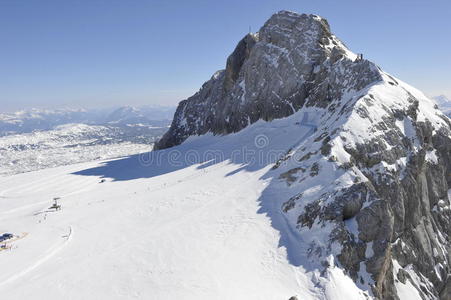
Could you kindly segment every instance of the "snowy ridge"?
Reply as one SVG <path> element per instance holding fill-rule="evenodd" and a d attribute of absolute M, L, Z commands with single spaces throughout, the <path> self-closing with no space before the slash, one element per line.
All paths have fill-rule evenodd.
<path fill-rule="evenodd" d="M 277 191 L 273 195 L 281 195 L 289 187 L 291 195 L 282 206 L 292 227 L 300 231 L 303 244 L 309 245 L 306 256 L 311 261 L 326 261 L 329 254 L 340 256 L 344 249 L 343 244 L 343 237 L 336 237 L 337 231 L 354 239 L 360 238 L 367 239 L 361 236 L 355 214 L 360 210 L 370 206 L 378 201 L 377 197 L 372 201 L 368 194 L 355 212 L 349 216 L 339 215 L 344 212 L 330 210 L 340 203 L 340 195 L 345 195 L 347 190 L 364 183 L 370 184 L 384 175 L 388 181 L 395 181 L 398 176 L 403 177 L 407 166 L 406 162 L 421 150 L 419 139 L 408 115 L 400 121 L 411 126 L 408 130 L 403 126 L 386 126 L 384 131 L 379 125 L 388 122 L 387 115 L 412 105 L 411 94 L 419 99 L 417 120 L 433 125 L 432 135 L 437 131 L 445 129 L 449 133 L 449 125 L 440 111 L 434 109 L 433 104 L 427 97 L 398 80 L 396 85 L 392 85 L 394 78 L 384 75 L 384 81 L 359 92 L 349 94 L 341 99 L 341 108 L 337 107 L 334 114 L 322 109 L 316 111 L 318 130 L 306 140 L 290 150 L 289 157 L 297 159 L 285 159 L 289 164 L 282 164 L 278 177 L 285 183 L 281 185 L 274 184 Z M 366 251 L 359 268 L 350 271 L 350 275 L 355 278 L 360 288 L 372 294 L 371 287 L 376 282 L 368 271 L 374 253 L 372 249 L 374 241 L 367 240 Z M 381 160 L 379 164 L 362 168 L 355 160 L 350 149 L 359 149 L 364 144 L 379 143 L 382 151 L 386 152 L 386 160 Z M 392 134 L 394 130 L 398 136 L 411 140 L 412 146 L 405 156 L 391 157 L 389 153 L 394 146 L 386 137 Z M 432 165 L 438 165 L 438 159 L 434 151 L 426 153 L 426 160 Z M 349 107 L 347 113 L 340 116 L 343 107 Z M 429 287 L 434 286 L 423 276 L 423 280 Z M 446 262 L 448 257 L 441 256 Z M 304 108 L 298 112 L 304 112 Z"/>
<path fill-rule="evenodd" d="M 221 134 L 235 132 L 261 119 L 268 120 L 289 116 L 305 105 L 324 107 L 333 99 L 339 99 L 345 94 L 362 88 L 382 78 L 377 66 L 367 60 L 357 60 L 357 56 L 333 35 L 326 20 L 314 15 L 300 15 L 283 11 L 272 16 L 264 25 L 257 34 L 248 34 L 238 44 L 233 53 L 228 57 L 226 69 L 218 72 L 204 84 L 198 93 L 180 103 L 169 131 L 157 145 L 157 148 L 165 148 L 179 144 L 191 135 L 210 133 Z"/>

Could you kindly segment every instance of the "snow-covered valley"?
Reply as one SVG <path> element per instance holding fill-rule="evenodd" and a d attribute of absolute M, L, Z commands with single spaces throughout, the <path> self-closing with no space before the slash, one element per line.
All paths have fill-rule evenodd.
<path fill-rule="evenodd" d="M 76 163 L 108 159 L 150 151 L 154 141 L 166 131 L 167 127 L 156 127 L 148 125 L 133 124 L 123 125 L 97 125 L 75 124 L 66 124 L 58 126 L 51 130 L 41 131 L 4 136 L 0 137 L 0 176 L 9 175 Z"/>

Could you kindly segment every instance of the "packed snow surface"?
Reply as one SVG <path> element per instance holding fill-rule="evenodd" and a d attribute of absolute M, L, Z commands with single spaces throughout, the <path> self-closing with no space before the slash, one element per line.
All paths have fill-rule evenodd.
<path fill-rule="evenodd" d="M 0 232 L 11 232 L 18 237 L 9 243 L 12 249 L 0 251 L 0 293 L 4 299 L 269 299 L 287 299 L 295 294 L 300 299 L 365 299 L 363 292 L 337 267 L 332 267 L 323 273 L 306 261 L 302 263 L 305 247 L 301 245 L 296 232 L 291 231 L 280 208 L 285 197 L 265 197 L 262 193 L 269 185 L 272 161 L 277 158 L 277 149 L 286 150 L 294 142 L 301 143 L 313 133 L 312 125 L 302 122 L 310 117 L 298 113 L 288 118 L 267 123 L 260 121 L 237 133 L 221 137 L 209 135 L 191 138 L 181 146 L 144 155 L 137 155 L 112 161 L 83 163 L 0 178 Z M 52 212 L 49 208 L 54 197 L 60 197 L 61 210 Z M 289 247 L 298 247 L 299 256 L 294 258 L 286 254 Z M 246 153 L 250 153 L 254 159 L 248 161 Z"/>

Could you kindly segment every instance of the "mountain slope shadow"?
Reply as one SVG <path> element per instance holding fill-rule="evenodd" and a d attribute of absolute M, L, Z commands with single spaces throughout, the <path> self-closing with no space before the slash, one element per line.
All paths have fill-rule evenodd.
<path fill-rule="evenodd" d="M 282 209 L 282 204 L 280 200 L 280 191 L 272 187 L 276 184 L 277 178 L 272 178 L 269 184 L 262 193 L 259 198 L 258 201 L 260 207 L 258 211 L 259 214 L 265 214 L 270 220 L 271 226 L 279 232 L 280 236 L 278 246 L 286 249 L 287 259 L 290 264 L 298 267 L 301 266 L 307 270 L 311 270 L 314 268 L 308 263 L 307 256 L 308 246 L 303 242 L 301 234 L 291 226 Z M 274 172 L 269 171 L 269 172 L 265 174 L 263 178 L 271 178 Z"/>
<path fill-rule="evenodd" d="M 151 152 L 129 156 L 124 158 L 108 161 L 103 163 L 99 166 L 75 172 L 71 174 L 86 176 L 98 176 L 102 178 L 111 178 L 115 181 L 125 181 L 143 178 L 149 178 L 172 172 L 187 166 L 166 164 L 157 165 L 157 163 L 151 163 L 153 159 L 157 159 L 158 152 Z"/>
<path fill-rule="evenodd" d="M 99 166 L 75 172 L 74 175 L 89 176 L 96 176 L 104 178 L 111 178 L 115 181 L 125 181 L 143 178 L 150 178 L 170 173 L 196 164 L 198 169 L 203 169 L 218 163 L 226 161 L 237 166 L 236 170 L 230 172 L 228 176 L 232 175 L 241 171 L 255 171 L 277 161 L 292 145 L 294 140 L 300 140 L 304 139 L 313 133 L 311 125 L 297 122 L 306 119 L 305 113 L 293 115 L 287 118 L 270 122 L 258 121 L 245 130 L 224 136 L 215 136 L 211 134 L 192 138 L 178 146 L 162 150 L 152 151 L 123 158 L 104 162 Z"/>
<path fill-rule="evenodd" d="M 268 122 L 260 121 L 237 133 L 221 136 L 207 135 L 193 138 L 178 146 L 163 150 L 153 151 L 120 159 L 105 162 L 100 166 L 75 172 L 74 175 L 107 177 L 117 181 L 122 181 L 154 177 L 174 172 L 196 164 L 198 170 L 213 167 L 221 162 L 226 162 L 235 166 L 234 170 L 224 175 L 231 176 L 240 172 L 253 172 L 272 165 L 283 156 L 287 154 L 287 150 L 296 145 L 298 147 L 309 141 L 317 126 L 308 121 L 309 112 L 302 112 L 287 118 Z M 279 171 L 268 170 L 260 179 L 270 179 L 270 184 L 265 189 L 258 200 L 260 208 L 258 213 L 267 215 L 272 225 L 280 234 L 279 247 L 284 247 L 287 252 L 287 257 L 290 264 L 307 268 L 305 256 L 307 249 L 301 238 L 300 234 L 289 224 L 281 209 L 279 183 L 276 177 Z"/>

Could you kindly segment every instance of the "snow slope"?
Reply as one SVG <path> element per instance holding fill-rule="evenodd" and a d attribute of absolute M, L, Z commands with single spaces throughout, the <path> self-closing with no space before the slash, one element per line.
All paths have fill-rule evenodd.
<path fill-rule="evenodd" d="M 85 163 L 0 178 L 0 232 L 11 232 L 17 235 L 28 234 L 12 244 L 12 250 L 0 251 L 0 294 L 6 299 L 268 299 L 287 299 L 295 294 L 301 299 L 365 299 L 364 293 L 338 268 L 331 267 L 321 274 L 315 265 L 303 260 L 305 247 L 287 223 L 280 209 L 284 197 L 262 197 L 262 191 L 268 188 L 272 163 L 295 142 L 301 144 L 316 130 L 310 122 L 313 112 L 299 112 L 287 118 L 268 122 L 259 121 L 238 133 L 220 137 L 209 135 L 191 138 L 182 145 L 169 149 L 101 163 Z M 48 210 L 52 197 L 61 197 L 62 210 L 54 213 Z M 299 247 L 299 254 L 295 258 L 287 253 L 287 248 Z M 106 177 L 106 182 L 100 183 L 102 177 Z"/>

